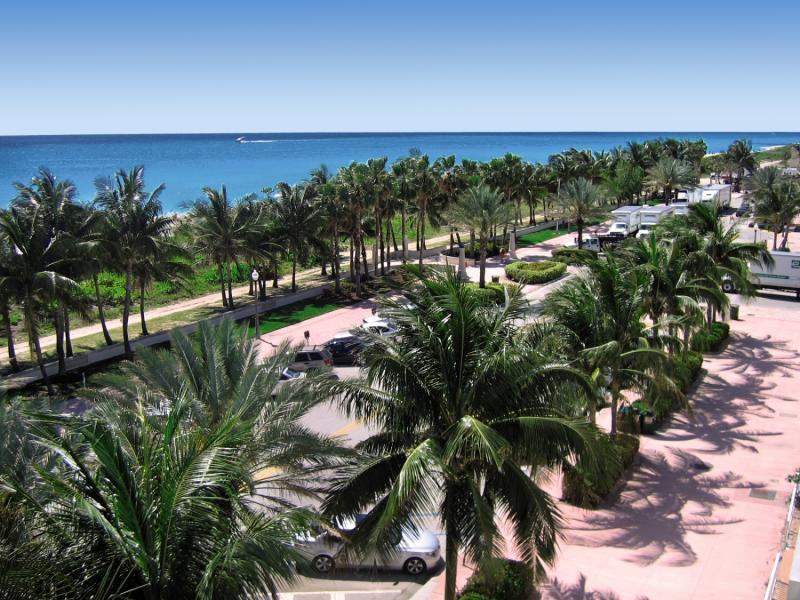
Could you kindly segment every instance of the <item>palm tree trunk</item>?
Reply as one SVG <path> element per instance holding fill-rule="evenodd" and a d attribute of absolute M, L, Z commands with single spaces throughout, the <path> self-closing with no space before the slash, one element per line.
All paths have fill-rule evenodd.
<path fill-rule="evenodd" d="M 392 218 L 387 218 L 386 223 L 386 233 L 385 238 L 387 271 L 391 270 L 391 251 L 390 240 L 392 225 Z"/>
<path fill-rule="evenodd" d="M 351 235 L 350 253 L 350 265 L 351 279 L 354 278 L 357 296 L 361 293 L 361 269 L 360 260 L 361 262 L 360 254 L 357 248 L 358 240 L 357 234 Z"/>
<path fill-rule="evenodd" d="M 17 361 L 14 340 L 11 322 L 10 306 L 3 304 L 3 319 L 5 327 L 5 334 L 7 341 L 7 350 L 10 364 L 13 372 L 19 372 L 19 366 Z"/>
<path fill-rule="evenodd" d="M 579 217 L 576 221 L 577 230 L 578 246 L 580 250 L 582 248 L 583 240 L 583 219 Z"/>
<path fill-rule="evenodd" d="M 46 370 L 42 353 L 38 332 L 33 324 L 34 320 L 33 310 L 29 307 L 30 303 L 26 301 L 25 319 L 29 340 L 33 345 L 36 358 L 44 382 L 49 396 L 54 396 L 54 390 L 51 382 Z"/>
<path fill-rule="evenodd" d="M 225 273 L 224 268 L 221 262 L 219 264 L 218 262 L 219 280 L 221 289 L 222 301 L 223 307 L 228 308 L 228 302 L 226 294 L 225 281 Z"/>
<path fill-rule="evenodd" d="M 74 354 L 71 340 L 71 332 L 69 312 L 66 306 L 63 310 L 64 320 L 64 330 L 65 336 L 66 356 L 71 358 Z"/>
<path fill-rule="evenodd" d="M 293 253 L 292 258 L 292 273 L 291 286 L 292 292 L 296 292 L 296 272 L 297 260 L 296 255 L 297 254 Z"/>
<path fill-rule="evenodd" d="M 141 329 L 142 335 L 146 336 L 149 335 L 146 324 L 145 315 L 145 283 L 143 279 L 140 283 L 140 317 Z"/>
<path fill-rule="evenodd" d="M 104 339 L 107 345 L 112 345 L 113 341 L 108 330 L 104 313 L 102 298 L 100 291 L 98 278 L 96 274 L 92 276 L 95 289 L 97 307 L 103 333 Z"/>
<path fill-rule="evenodd" d="M 362 263 L 364 275 L 365 278 L 369 278 L 369 264 L 367 258 L 366 248 L 363 236 L 363 231 L 360 234 L 360 245 L 362 257 Z"/>
<path fill-rule="evenodd" d="M 54 323 L 56 331 L 56 347 L 58 367 L 58 375 L 61 376 L 66 373 L 64 345 L 63 310 L 59 301 L 55 313 Z"/>
<path fill-rule="evenodd" d="M 610 434 L 612 437 L 616 435 L 617 431 L 617 416 L 619 396 L 619 387 L 617 383 L 612 383 L 611 388 L 611 399 L 612 401 L 611 412 L 612 410 L 611 417 Z"/>
<path fill-rule="evenodd" d="M 455 542 L 457 535 L 456 526 L 452 516 L 448 516 L 446 525 L 445 554 L 445 600 L 456 600 L 456 590 L 458 563 L 458 547 Z"/>
<path fill-rule="evenodd" d="M 778 232 L 779 231 L 775 230 L 773 232 L 773 244 L 772 249 L 773 251 L 777 250 L 777 246 Z"/>
<path fill-rule="evenodd" d="M 335 291 L 338 295 L 341 291 L 340 278 L 340 267 L 339 246 L 338 223 L 334 222 L 333 238 L 333 242 L 332 246 L 334 251 L 332 268 L 334 272 Z"/>
<path fill-rule="evenodd" d="M 485 278 L 486 261 L 487 251 L 487 242 L 482 241 L 480 256 L 480 267 L 479 288 L 485 288 L 486 283 Z"/>
<path fill-rule="evenodd" d="M 232 310 L 235 308 L 234 303 L 234 298 L 232 292 L 232 268 L 230 262 L 227 265 L 227 284 L 229 305 L 229 309 Z"/>
<path fill-rule="evenodd" d="M 407 237 L 407 214 L 405 204 L 403 204 L 401 211 L 401 217 L 402 257 L 402 261 L 404 265 L 407 261 L 408 242 Z"/>
<path fill-rule="evenodd" d="M 355 271 L 357 271 L 357 267 L 356 262 L 357 254 L 354 253 L 354 238 L 352 232 L 349 238 L 349 261 L 348 266 L 349 280 L 353 283 L 355 280 Z"/>
<path fill-rule="evenodd" d="M 132 348 L 130 342 L 128 325 L 132 300 L 132 273 L 130 267 L 126 270 L 125 295 L 123 311 L 123 341 L 125 354 L 130 356 L 132 353 Z"/>

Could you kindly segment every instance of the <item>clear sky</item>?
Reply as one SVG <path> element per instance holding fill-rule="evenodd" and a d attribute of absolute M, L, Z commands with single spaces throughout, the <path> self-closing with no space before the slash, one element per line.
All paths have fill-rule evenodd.
<path fill-rule="evenodd" d="M 8 0 L 0 13 L 0 134 L 162 132 L 421 131 L 633 131 L 800 130 L 800 1 L 788 0 L 761 2 L 703 0 L 578 2 L 574 1 L 443 0 L 349 1 L 284 0 L 191 2 L 132 0 L 125 2 Z"/>

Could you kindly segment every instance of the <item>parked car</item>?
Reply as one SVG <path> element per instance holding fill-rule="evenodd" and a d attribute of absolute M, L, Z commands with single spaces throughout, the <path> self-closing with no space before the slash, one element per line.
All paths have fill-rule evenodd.
<path fill-rule="evenodd" d="M 387 320 L 383 319 L 375 319 L 363 323 L 361 327 L 365 330 L 385 337 L 391 336 L 395 334 L 397 330 L 393 324 Z"/>
<path fill-rule="evenodd" d="M 395 550 L 390 556 L 382 557 L 374 553 L 365 553 L 357 557 L 350 553 L 343 552 L 345 545 L 344 541 L 354 530 L 357 524 L 363 520 L 364 515 L 357 515 L 356 519 L 339 528 L 343 537 L 327 532 L 322 533 L 312 532 L 306 536 L 298 537 L 295 543 L 295 549 L 307 559 L 311 568 L 320 573 L 328 573 L 335 568 L 354 568 L 363 567 L 402 570 L 407 574 L 417 576 L 434 567 L 440 559 L 440 542 L 433 532 L 426 530 L 420 530 L 416 533 L 409 532 L 397 535 Z"/>
<path fill-rule="evenodd" d="M 334 365 L 354 365 L 358 363 L 359 357 L 363 347 L 363 342 L 357 337 L 348 331 L 338 333 L 324 345 L 325 349 L 331 354 Z"/>
<path fill-rule="evenodd" d="M 307 372 L 314 370 L 321 370 L 333 368 L 333 359 L 331 354 L 326 348 L 320 348 L 316 347 L 304 348 L 297 352 L 293 361 L 288 368 L 294 371 Z"/>
<path fill-rule="evenodd" d="M 282 388 L 289 382 L 304 378 L 305 376 L 305 372 L 291 369 L 292 368 L 286 368 L 281 374 L 277 383 L 272 392 L 273 399 L 277 395 Z"/>

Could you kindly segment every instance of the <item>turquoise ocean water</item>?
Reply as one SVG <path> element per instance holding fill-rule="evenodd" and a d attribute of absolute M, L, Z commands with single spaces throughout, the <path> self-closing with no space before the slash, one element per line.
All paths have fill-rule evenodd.
<path fill-rule="evenodd" d="M 571 147 L 607 150 L 631 140 L 641 141 L 656 137 L 706 140 L 710 152 L 723 151 L 735 138 L 750 139 L 756 149 L 779 144 L 800 142 L 800 132 L 748 132 L 708 133 L 698 132 L 606 132 L 602 133 L 384 133 L 220 134 L 21 136 L 0 137 L 0 206 L 6 206 L 14 194 L 13 181 L 27 182 L 39 166 L 49 167 L 58 177 L 71 179 L 77 184 L 81 200 L 92 200 L 95 177 L 111 175 L 117 169 L 143 163 L 149 190 L 161 182 L 167 186 L 162 197 L 166 211 L 180 211 L 184 204 L 199 197 L 203 186 L 227 185 L 229 194 L 234 197 L 261 190 L 280 181 L 295 183 L 307 177 L 310 170 L 323 163 L 333 170 L 352 162 L 385 155 L 391 161 L 408 154 L 409 149 L 416 148 L 434 157 L 455 154 L 458 159 L 486 160 L 510 152 L 520 155 L 527 160 L 545 162 L 550 155 Z M 235 142 L 242 135 L 249 143 Z"/>

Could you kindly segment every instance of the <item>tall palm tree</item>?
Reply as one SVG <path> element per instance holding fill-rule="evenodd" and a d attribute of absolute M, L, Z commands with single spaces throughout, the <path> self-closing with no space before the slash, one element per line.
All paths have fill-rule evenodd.
<path fill-rule="evenodd" d="M 664 200 L 666 204 L 670 204 L 672 199 L 672 194 L 675 189 L 695 183 L 697 179 L 695 172 L 690 163 L 683 160 L 674 158 L 669 156 L 663 156 L 647 171 L 646 182 L 652 189 L 664 189 Z"/>
<path fill-rule="evenodd" d="M 659 336 L 650 336 L 657 345 L 651 345 L 646 334 L 648 328 L 643 320 L 647 313 L 647 277 L 642 270 L 628 268 L 612 255 L 605 259 L 590 261 L 588 272 L 570 280 L 551 293 L 544 301 L 544 313 L 559 324 L 573 332 L 576 338 L 583 341 L 577 364 L 584 366 L 600 388 L 604 388 L 611 403 L 611 436 L 617 433 L 617 413 L 625 391 L 643 392 L 654 387 L 677 398 L 682 398 L 676 384 L 667 376 L 668 356 L 661 350 Z"/>
<path fill-rule="evenodd" d="M 429 210 L 431 202 L 437 192 L 437 179 L 426 154 L 416 158 L 411 159 L 411 186 L 413 190 L 416 204 L 417 246 L 419 267 L 422 268 L 423 260 L 423 253 L 426 248 L 426 227 L 430 214 Z"/>
<path fill-rule="evenodd" d="M 279 232 L 280 237 L 284 240 L 292 260 L 292 292 L 296 291 L 296 273 L 298 261 L 303 261 L 307 258 L 310 247 L 318 245 L 320 239 L 319 230 L 321 225 L 317 208 L 311 200 L 311 189 L 304 185 L 290 186 L 282 182 L 278 187 L 280 198 L 276 206 L 274 215 L 276 228 Z"/>
<path fill-rule="evenodd" d="M 188 278 L 193 272 L 192 266 L 186 262 L 191 255 L 185 248 L 168 238 L 158 239 L 151 253 L 142 257 L 134 266 L 134 276 L 139 295 L 140 322 L 142 335 L 149 335 L 145 315 L 145 300 L 147 290 L 157 281 L 170 282 L 175 289 L 184 286 Z"/>
<path fill-rule="evenodd" d="M 590 181 L 582 177 L 568 181 L 562 188 L 559 203 L 568 216 L 568 218 L 576 224 L 578 236 L 578 247 L 582 249 L 583 239 L 583 229 L 587 219 L 596 214 L 604 198 L 602 190 Z"/>
<path fill-rule="evenodd" d="M 65 252 L 65 238 L 55 235 L 49 224 L 45 208 L 41 206 L 26 208 L 14 207 L 0 214 L 0 239 L 4 239 L 10 250 L 10 258 L 7 267 L 22 308 L 24 324 L 29 344 L 33 350 L 49 395 L 53 395 L 54 391 L 45 367 L 39 336 L 39 326 L 41 314 L 46 312 L 57 297 L 76 292 L 78 287 L 76 282 L 61 274 Z"/>
<path fill-rule="evenodd" d="M 452 222 L 477 234 L 480 247 L 480 273 L 479 284 L 481 288 L 485 287 L 485 275 L 487 248 L 491 238 L 491 232 L 502 226 L 506 225 L 514 219 L 514 206 L 506 202 L 504 197 L 497 191 L 484 184 L 469 188 L 461 194 L 458 201 L 450 210 L 450 218 Z"/>
<path fill-rule="evenodd" d="M 514 229 L 516 233 L 516 222 L 521 220 L 520 204 L 524 195 L 525 177 L 525 164 L 520 156 L 508 153 L 500 158 L 492 159 L 486 166 L 487 173 L 486 178 L 487 183 L 501 192 L 508 203 L 515 208 L 513 221 Z"/>
<path fill-rule="evenodd" d="M 173 223 L 173 218 L 161 215 L 162 208 L 159 198 L 164 188 L 163 184 L 158 186 L 151 192 L 145 192 L 144 167 L 136 166 L 129 171 L 119 170 L 113 179 L 97 179 L 96 184 L 96 204 L 102 207 L 106 225 L 115 235 L 106 237 L 105 247 L 110 262 L 125 278 L 125 294 L 122 320 L 124 349 L 126 354 L 132 354 L 129 332 L 129 323 L 136 264 L 154 254 L 159 243 L 169 232 Z"/>
<path fill-rule="evenodd" d="M 0 317 L 3 323 L 3 334 L 6 340 L 9 363 L 13 371 L 17 372 L 19 368 L 16 353 L 11 312 L 14 305 L 18 301 L 19 293 L 18 283 L 14 276 L 12 249 L 4 235 L 0 232 Z M 5 211 L 0 211 L 1 215 Z"/>
<path fill-rule="evenodd" d="M 195 202 L 191 209 L 192 235 L 195 248 L 216 265 L 220 276 L 220 284 L 223 306 L 234 309 L 232 266 L 242 257 L 251 251 L 250 242 L 258 227 L 258 214 L 254 215 L 247 202 L 230 202 L 224 184 L 219 190 L 209 187 L 202 188 L 206 198 Z"/>
<path fill-rule="evenodd" d="M 459 550 L 476 562 L 498 553 L 501 539 L 495 519 L 497 512 L 506 514 L 512 528 L 514 545 L 535 570 L 553 560 L 560 521 L 555 503 L 522 466 L 545 470 L 582 457 L 592 462 L 598 432 L 583 419 L 571 417 L 560 392 L 565 388 L 582 389 L 588 382 L 551 353 L 560 336 L 543 326 L 521 329 L 518 324 L 527 310 L 518 288 L 511 291 L 505 308 L 483 306 L 475 291 L 452 274 L 422 280 L 413 291 L 414 309 L 388 303 L 385 309 L 400 331 L 392 338 L 369 337 L 365 353 L 366 370 L 364 378 L 327 382 L 322 387 L 333 393 L 344 413 L 370 424 L 378 431 L 357 446 L 363 453 L 338 472 L 323 509 L 331 516 L 349 516 L 369 511 L 353 538 L 354 544 L 386 549 L 397 528 L 413 528 L 412 515 L 430 511 L 439 514 L 446 537 L 445 599 L 455 599 Z"/>

